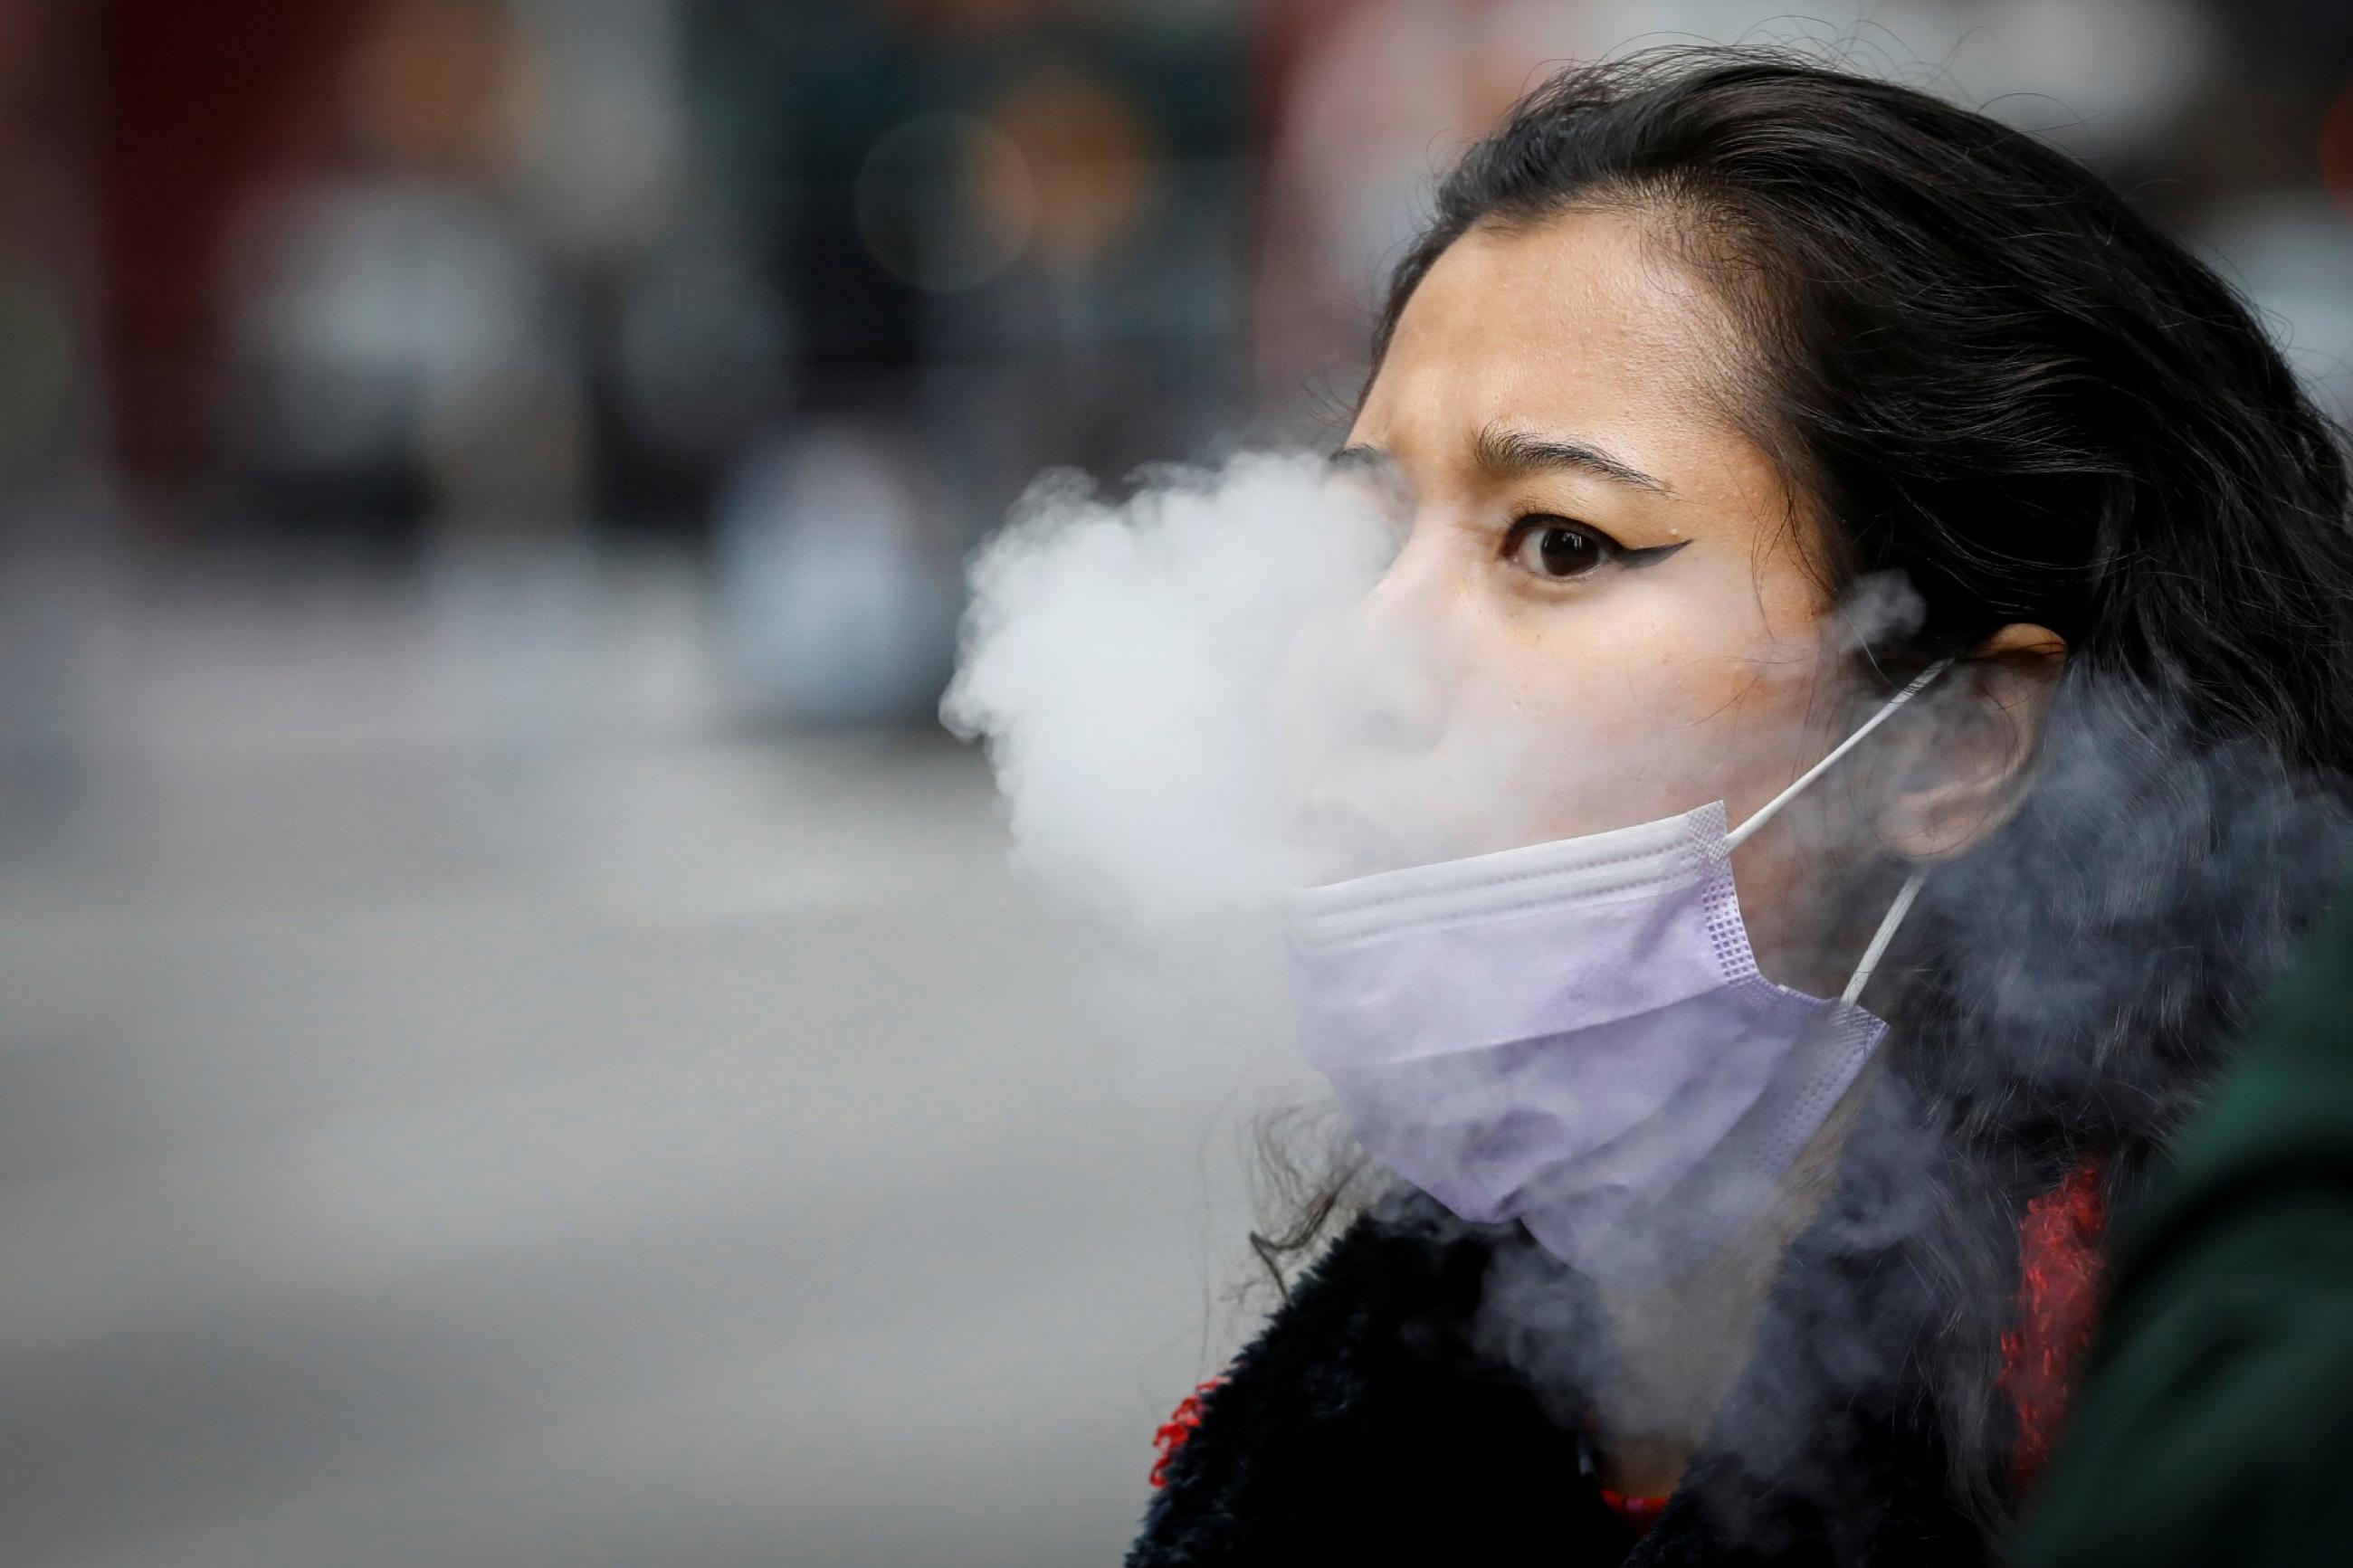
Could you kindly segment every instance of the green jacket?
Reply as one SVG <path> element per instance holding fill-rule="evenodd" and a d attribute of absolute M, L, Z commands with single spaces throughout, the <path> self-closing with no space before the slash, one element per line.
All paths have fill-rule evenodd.
<path fill-rule="evenodd" d="M 2274 1568 L 2353 1563 L 2353 898 L 2318 928 L 2292 969 L 2252 1015 L 2246 1052 L 2183 1135 L 2179 1160 L 2126 1232 L 2114 1263 L 2105 1324 L 2068 1429 L 2012 1552 L 2021 1568 L 2254 1564 Z"/>

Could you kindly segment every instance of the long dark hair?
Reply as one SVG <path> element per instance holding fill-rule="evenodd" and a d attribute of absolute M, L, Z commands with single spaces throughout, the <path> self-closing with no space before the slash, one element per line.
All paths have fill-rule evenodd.
<path fill-rule="evenodd" d="M 2334 889 L 2353 748 L 2353 556 L 2344 446 L 2233 290 L 2084 165 L 2024 132 L 1917 91 L 1772 50 L 1675 49 L 1564 69 L 1522 100 L 1442 180 L 1433 217 L 1397 266 L 1374 340 L 1376 369 L 1406 304 L 1440 255 L 1474 226 L 1532 227 L 1569 211 L 1615 210 L 1641 219 L 1711 286 L 1744 330 L 1749 368 L 1733 416 L 1778 463 L 1810 521 L 1805 545 L 1827 589 L 1842 594 L 1872 574 L 1898 573 L 1921 597 L 1918 617 L 1855 654 L 1854 689 L 1864 702 L 2010 621 L 2043 624 L 2070 648 L 2043 729 L 2031 790 L 2010 820 L 1931 879 L 1891 961 L 1889 1081 L 1940 1152 L 1917 1244 L 1944 1307 L 1928 1346 L 1957 1501 L 1992 1529 L 2006 1521 L 2007 1417 L 1994 1391 L 2023 1204 L 2093 1159 L 2116 1211 L 2221 1059 L 2241 1011 Z M 1263 1147 L 1282 1221 L 1251 1241 L 1274 1271 L 1352 1211 L 1366 1168 L 1344 1142 L 1319 1165 L 1284 1121 Z"/>

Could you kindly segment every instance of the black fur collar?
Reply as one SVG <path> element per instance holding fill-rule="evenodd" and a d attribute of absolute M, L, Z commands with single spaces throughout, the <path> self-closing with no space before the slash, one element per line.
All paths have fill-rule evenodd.
<path fill-rule="evenodd" d="M 1909 1355 L 1853 1357 L 1854 1313 L 1874 1323 L 1933 1321 L 1917 1270 L 1902 1268 L 1895 1246 L 1864 1253 L 1801 1237 L 1778 1283 L 1754 1352 L 1714 1440 L 1694 1462 L 1665 1512 L 1640 1542 L 1580 1470 L 1573 1394 L 1549 1386 L 1545 1401 L 1471 1338 L 1482 1293 L 1507 1271 L 1525 1279 L 1531 1258 L 1557 1269 L 1517 1225 L 1466 1226 L 1408 1188 L 1363 1215 L 1316 1263 L 1203 1403 L 1201 1424 L 1175 1456 L 1126 1561 L 1128 1568 L 1185 1568 L 1210 1564 L 1545 1563 L 1574 1568 L 1586 1564 L 1901 1564 L 1907 1568 L 1981 1563 L 1988 1554 L 1981 1534 L 1945 1497 L 1943 1448 Z"/>

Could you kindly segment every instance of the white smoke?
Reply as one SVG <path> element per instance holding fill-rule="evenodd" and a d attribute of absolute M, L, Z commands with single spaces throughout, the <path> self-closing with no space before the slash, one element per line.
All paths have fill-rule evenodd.
<path fill-rule="evenodd" d="M 1282 1028 L 1276 914 L 1280 895 L 1297 872 L 1277 690 L 1297 688 L 1295 645 L 1307 629 L 1345 615 L 1377 578 L 1395 548 L 1389 523 L 1366 496 L 1333 484 L 1320 458 L 1250 453 L 1216 468 L 1161 469 L 1130 500 L 1103 500 L 1082 476 L 1060 472 L 1039 480 L 975 562 L 961 658 L 941 716 L 959 736 L 984 739 L 1010 812 L 1016 861 L 1075 917 L 1082 972 L 1133 1040 L 1182 1044 L 1197 1078 L 1219 1052 L 1262 1049 Z"/>

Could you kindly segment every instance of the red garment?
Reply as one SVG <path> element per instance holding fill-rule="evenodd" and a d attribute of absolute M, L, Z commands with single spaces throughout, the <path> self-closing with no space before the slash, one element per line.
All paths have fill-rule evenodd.
<path fill-rule="evenodd" d="M 1638 1539 L 1646 1534 L 1663 1511 L 1669 1500 L 1668 1496 L 1641 1496 L 1626 1494 L 1603 1487 L 1599 1491 L 1603 1501 L 1632 1528 Z"/>
<path fill-rule="evenodd" d="M 1178 1403 L 1168 1422 L 1155 1429 L 1153 1441 L 1159 1454 L 1148 1478 L 1151 1487 L 1158 1488 L 1166 1485 L 1166 1471 L 1176 1452 L 1199 1424 L 1203 1395 L 1226 1380 L 1222 1374 L 1197 1384 L 1194 1391 Z"/>
<path fill-rule="evenodd" d="M 2029 1203 L 2021 1228 L 2021 1275 L 2014 1326 L 2001 1340 L 2002 1370 L 1996 1386 L 2010 1399 L 2017 1417 L 2011 1479 L 2013 1490 L 2023 1493 L 2038 1479 L 2058 1437 L 2077 1371 L 2095 1331 L 2105 1221 L 2101 1168 L 2096 1160 L 2076 1165 L 2060 1185 Z"/>

